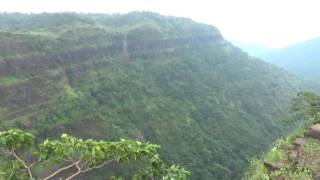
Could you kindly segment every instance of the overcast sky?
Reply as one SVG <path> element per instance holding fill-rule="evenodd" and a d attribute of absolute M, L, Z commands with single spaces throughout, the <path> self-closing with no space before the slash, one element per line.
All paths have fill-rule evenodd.
<path fill-rule="evenodd" d="M 140 11 L 144 10 L 157 12 L 161 14 L 188 17 L 198 21 L 213 25 L 219 28 L 225 38 L 235 41 L 245 43 L 255 43 L 267 46 L 276 47 L 283 47 L 287 45 L 320 36 L 320 0 L 0 0 L 0 11 L 13 12 L 60 12 L 64 11 L 83 12 L 114 13 L 125 13 L 131 11 Z"/>

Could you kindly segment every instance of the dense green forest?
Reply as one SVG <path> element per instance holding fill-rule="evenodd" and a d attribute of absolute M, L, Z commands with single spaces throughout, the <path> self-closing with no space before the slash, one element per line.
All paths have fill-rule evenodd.
<path fill-rule="evenodd" d="M 215 27 L 195 22 L 189 19 L 164 16 L 147 12 L 135 12 L 122 15 L 84 14 L 65 13 L 59 14 L 20 14 L 16 13 L 0 14 L 0 126 L 3 131 L 13 127 L 31 131 L 41 140 L 47 137 L 57 137 L 64 132 L 69 133 L 81 138 L 93 138 L 115 140 L 122 138 L 136 139 L 161 145 L 161 157 L 169 164 L 178 163 L 191 172 L 191 179 L 239 179 L 253 156 L 265 149 L 276 139 L 286 134 L 292 127 L 282 121 L 287 118 L 290 100 L 304 86 L 302 81 L 276 67 L 249 56 L 225 40 Z M 82 178 L 99 179 L 105 175 L 103 169 Z M 123 175 L 125 171 L 121 168 L 114 170 L 112 175 Z M 131 169 L 128 164 L 124 169 Z"/>

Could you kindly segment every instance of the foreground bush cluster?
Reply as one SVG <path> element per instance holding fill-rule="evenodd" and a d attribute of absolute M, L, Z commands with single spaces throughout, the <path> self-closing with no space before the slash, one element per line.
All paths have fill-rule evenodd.
<path fill-rule="evenodd" d="M 34 135 L 18 129 L 12 129 L 0 133 L 0 146 L 2 154 L 2 160 L 0 170 L 0 179 L 41 179 L 46 180 L 56 178 L 63 178 L 67 180 L 73 179 L 90 171 L 106 167 L 110 164 L 120 164 L 129 161 L 140 161 L 144 163 L 136 174 L 132 175 L 132 179 L 148 179 L 181 180 L 186 179 L 190 173 L 183 168 L 177 165 L 167 166 L 160 158 L 157 151 L 160 147 L 159 145 L 130 140 L 122 139 L 114 142 L 102 140 L 98 141 L 90 139 L 86 140 L 79 139 L 69 135 L 63 134 L 60 139 L 54 140 L 47 139 L 43 143 L 36 145 Z M 33 170 L 41 167 L 50 171 L 46 173 L 37 172 Z M 123 179 L 120 177 L 110 177 L 113 179 Z"/>

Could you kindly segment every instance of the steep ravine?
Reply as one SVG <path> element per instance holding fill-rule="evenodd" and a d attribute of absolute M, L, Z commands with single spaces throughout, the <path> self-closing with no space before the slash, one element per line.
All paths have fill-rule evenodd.
<path fill-rule="evenodd" d="M 44 14 L 30 15 L 0 14 L 0 99 L 0 123 L 2 129 L 17 127 L 32 131 L 42 137 L 54 137 L 66 132 L 82 138 L 96 138 L 117 139 L 121 137 L 138 139 L 162 145 L 161 154 L 166 161 L 181 164 L 193 173 L 191 179 L 239 179 L 249 164 L 248 159 L 265 149 L 276 139 L 286 134 L 291 127 L 281 122 L 287 117 L 290 100 L 299 90 L 303 89 L 303 82 L 282 70 L 249 56 L 226 41 L 215 27 L 195 22 L 189 19 L 163 16 L 152 13 L 141 13 L 136 12 L 123 15 Z M 91 174 L 91 178 L 105 177 L 107 170 L 102 170 L 95 174 Z M 113 171 L 125 175 L 126 171 Z"/>

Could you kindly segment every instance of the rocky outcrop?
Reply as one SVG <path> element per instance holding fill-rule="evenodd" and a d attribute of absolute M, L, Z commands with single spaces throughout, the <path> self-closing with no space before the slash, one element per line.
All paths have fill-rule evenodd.
<path fill-rule="evenodd" d="M 271 172 L 279 170 L 284 167 L 285 167 L 285 165 L 281 163 L 276 163 L 264 162 L 264 166 L 266 167 L 269 172 Z"/>
<path fill-rule="evenodd" d="M 306 145 L 306 141 L 305 138 L 297 137 L 299 138 L 297 138 L 293 141 L 293 145 L 296 147 L 300 147 L 304 145 L 305 143 Z"/>
<path fill-rule="evenodd" d="M 319 179 L 320 169 L 320 148 L 319 150 L 320 144 L 320 123 L 316 123 L 316 124 L 311 125 L 305 132 L 303 137 L 298 137 L 292 142 L 293 146 L 292 148 L 288 150 L 288 157 L 294 167 L 305 167 L 311 169 L 314 175 L 314 179 Z"/>
<path fill-rule="evenodd" d="M 318 123 L 313 125 L 303 134 L 307 137 L 311 137 L 312 138 L 319 139 L 320 141 L 320 123 Z"/>

